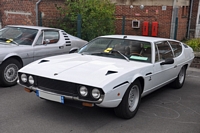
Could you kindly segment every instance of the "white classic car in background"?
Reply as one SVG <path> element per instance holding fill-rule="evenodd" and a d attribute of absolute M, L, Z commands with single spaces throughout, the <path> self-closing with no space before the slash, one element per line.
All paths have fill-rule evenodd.
<path fill-rule="evenodd" d="M 14 25 L 10 25 L 0 30 L 0 85 L 3 86 L 11 86 L 15 84 L 16 84 L 17 78 L 17 72 L 22 66 L 26 65 L 31 62 L 45 57 L 55 55 L 67 53 L 74 51 L 80 48 L 85 45 L 88 41 L 85 41 L 68 34 L 64 31 L 60 29 L 50 28 L 45 27 L 27 26 Z"/>
<path fill-rule="evenodd" d="M 18 83 L 23 86 L 24 86 L 26 91 L 30 92 L 34 91 L 38 97 L 62 103 L 70 103 L 75 101 L 84 106 L 92 106 L 96 105 L 100 107 L 114 108 L 114 110 L 117 116 L 127 119 L 132 118 L 137 112 L 140 102 L 141 97 L 146 95 L 155 90 L 169 83 L 171 83 L 174 88 L 180 88 L 184 85 L 186 70 L 190 65 L 194 57 L 193 50 L 187 45 L 175 40 L 159 38 L 135 36 L 111 35 L 109 36 L 101 36 L 91 41 L 77 53 L 63 55 L 46 58 L 36 61 L 20 69 L 18 73 L 19 78 Z"/>

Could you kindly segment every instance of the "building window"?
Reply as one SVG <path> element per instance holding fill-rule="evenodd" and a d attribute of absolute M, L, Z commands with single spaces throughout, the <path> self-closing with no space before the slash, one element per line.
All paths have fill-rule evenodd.
<path fill-rule="evenodd" d="M 188 13 L 188 6 L 182 6 L 182 17 L 187 17 Z"/>

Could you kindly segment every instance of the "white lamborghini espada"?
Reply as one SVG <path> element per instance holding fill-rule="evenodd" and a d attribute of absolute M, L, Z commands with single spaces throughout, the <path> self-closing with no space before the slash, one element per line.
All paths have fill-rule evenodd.
<path fill-rule="evenodd" d="M 175 88 L 181 88 L 184 83 L 187 69 L 190 65 L 194 57 L 192 48 L 181 42 L 175 40 L 163 38 L 158 38 L 138 36 L 120 35 L 110 35 L 108 36 L 101 36 L 96 38 L 91 41 L 76 53 L 62 55 L 49 57 L 38 60 L 26 66 L 19 70 L 18 75 L 19 78 L 18 83 L 26 88 L 24 89 L 29 92 L 35 92 L 38 97 L 56 102 L 65 103 L 81 104 L 81 106 L 89 106 L 91 107 L 95 105 L 100 107 L 113 108 L 117 116 L 127 119 L 132 118 L 136 113 L 139 107 L 140 101 L 142 97 L 165 85 L 170 83 Z"/>

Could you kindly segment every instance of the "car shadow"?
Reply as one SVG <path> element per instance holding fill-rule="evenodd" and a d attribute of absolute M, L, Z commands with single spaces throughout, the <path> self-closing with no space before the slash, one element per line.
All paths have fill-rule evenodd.
<path fill-rule="evenodd" d="M 38 108 L 30 111 L 33 113 L 45 119 L 54 120 L 59 120 L 65 121 L 65 120 L 69 121 L 70 119 L 74 121 L 74 120 L 78 120 L 77 123 L 78 124 L 82 123 L 82 124 L 86 121 L 93 121 L 93 122 L 98 119 L 100 121 L 107 121 L 115 119 L 116 120 L 125 120 L 120 118 L 119 118 L 115 115 L 114 110 L 115 109 L 109 108 L 101 108 L 96 106 L 92 107 L 87 107 L 81 108 L 83 109 L 73 107 L 66 105 L 61 104 L 54 102 L 49 101 L 41 99 L 42 100 L 39 100 L 37 105 L 33 108 Z M 151 101 L 151 99 L 168 91 L 169 88 L 165 87 L 162 88 L 142 98 L 141 105 L 142 105 Z"/>

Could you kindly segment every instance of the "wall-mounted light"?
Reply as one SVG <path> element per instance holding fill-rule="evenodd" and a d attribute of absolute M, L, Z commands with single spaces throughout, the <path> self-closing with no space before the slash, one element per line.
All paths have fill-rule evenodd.
<path fill-rule="evenodd" d="M 140 9 L 144 9 L 144 5 L 140 5 Z"/>
<path fill-rule="evenodd" d="M 133 7 L 133 5 L 130 5 L 131 10 Z"/>

